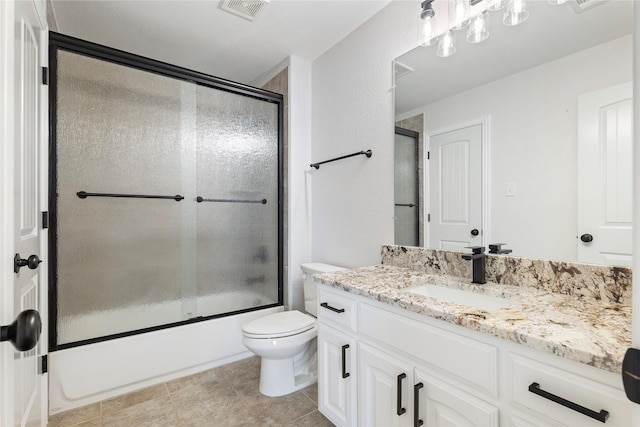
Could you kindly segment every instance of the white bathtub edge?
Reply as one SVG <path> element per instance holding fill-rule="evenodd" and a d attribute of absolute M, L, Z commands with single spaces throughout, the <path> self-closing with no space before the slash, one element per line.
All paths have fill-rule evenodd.
<path fill-rule="evenodd" d="M 254 319 L 283 310 L 283 306 L 266 309 L 147 333 L 49 353 L 49 411 L 52 415 L 181 377 L 190 375 L 248 357 L 253 356 L 242 343 L 242 325 Z"/>

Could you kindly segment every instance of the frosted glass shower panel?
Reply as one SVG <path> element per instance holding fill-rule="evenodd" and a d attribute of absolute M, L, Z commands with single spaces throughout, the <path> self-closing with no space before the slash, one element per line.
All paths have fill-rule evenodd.
<path fill-rule="evenodd" d="M 60 50 L 58 54 L 57 107 L 57 273 L 58 345 L 165 324 L 183 320 L 181 304 L 182 289 L 181 284 L 182 262 L 181 231 L 184 226 L 182 211 L 185 200 L 99 197 L 78 198 L 77 192 L 141 195 L 184 195 L 181 171 L 183 129 L 182 81 L 77 54 Z"/>
<path fill-rule="evenodd" d="M 204 316 L 253 308 L 278 303 L 278 160 L 278 104 L 202 86 L 197 87 L 197 194 L 204 199 L 197 207 L 197 267 L 198 313 Z"/>
<path fill-rule="evenodd" d="M 418 215 L 419 211 L 418 202 L 418 171 L 417 167 L 418 163 L 418 152 L 415 138 L 409 136 L 395 133 L 394 158 L 394 193 L 395 203 L 394 212 L 395 224 L 394 228 L 395 232 L 395 244 L 402 245 L 419 246 L 418 225 Z"/>

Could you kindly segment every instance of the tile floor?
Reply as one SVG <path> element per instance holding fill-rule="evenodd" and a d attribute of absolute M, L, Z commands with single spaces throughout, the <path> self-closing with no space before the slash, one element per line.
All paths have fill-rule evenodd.
<path fill-rule="evenodd" d="M 313 385 L 302 390 L 286 396 L 275 398 L 263 396 L 258 392 L 260 358 L 252 357 L 191 376 L 175 380 L 56 415 L 49 419 L 48 427 L 149 427 L 268 426 L 284 426 L 289 427 L 308 426 L 329 427 L 334 425 L 317 411 L 317 386 Z"/>

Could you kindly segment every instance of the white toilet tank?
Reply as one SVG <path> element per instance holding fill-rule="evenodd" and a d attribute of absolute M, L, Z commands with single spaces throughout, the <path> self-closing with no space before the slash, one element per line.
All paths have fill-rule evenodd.
<path fill-rule="evenodd" d="M 317 286 L 311 276 L 314 274 L 340 271 L 345 269 L 345 268 L 322 263 L 306 263 L 301 265 L 301 267 L 303 274 L 303 287 L 305 306 L 305 310 L 310 314 L 317 317 Z"/>

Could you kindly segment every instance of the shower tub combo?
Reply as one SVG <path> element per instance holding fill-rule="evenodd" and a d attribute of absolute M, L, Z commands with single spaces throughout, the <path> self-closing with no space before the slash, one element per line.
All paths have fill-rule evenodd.
<path fill-rule="evenodd" d="M 50 151 L 49 352 L 50 410 L 52 414 L 249 356 L 242 342 L 241 324 L 282 309 L 283 95 L 195 72 L 54 33 L 50 36 L 50 107 L 51 147 Z"/>

